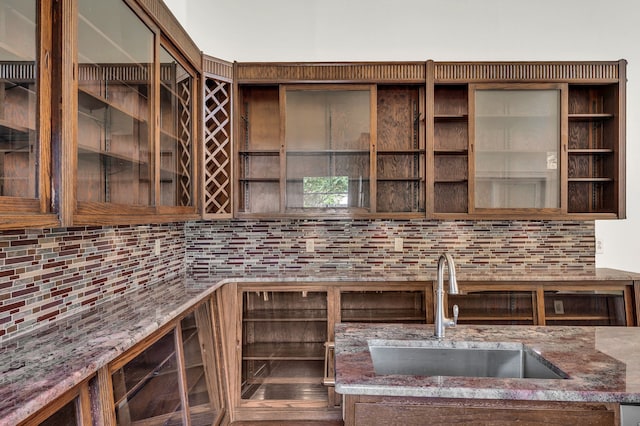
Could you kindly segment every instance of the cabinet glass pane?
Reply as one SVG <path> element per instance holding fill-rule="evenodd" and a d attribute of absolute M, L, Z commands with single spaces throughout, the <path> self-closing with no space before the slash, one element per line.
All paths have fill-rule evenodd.
<path fill-rule="evenodd" d="M 184 354 L 185 371 L 190 419 L 192 425 L 211 425 L 217 414 L 217 410 L 213 403 L 215 396 L 216 384 L 211 382 L 211 377 L 207 376 L 205 365 L 205 358 L 210 362 L 214 361 L 213 354 L 209 354 L 205 349 L 212 342 L 211 327 L 211 318 L 209 314 L 208 305 L 204 304 L 197 311 L 190 314 L 181 321 L 181 325 Z M 216 365 L 208 365 L 207 368 L 216 368 Z"/>
<path fill-rule="evenodd" d="M 370 113 L 370 104 L 371 94 L 369 90 L 320 90 L 316 91 L 286 90 L 286 122 L 285 129 L 287 170 L 286 203 L 288 211 L 308 209 L 369 209 L 370 131 L 371 124 Z"/>
<path fill-rule="evenodd" d="M 0 196 L 6 196 L 26 198 L 35 198 L 37 194 L 36 184 L 37 180 L 37 159 L 38 151 L 36 133 L 36 116 L 37 98 L 36 75 L 36 0 L 0 0 Z"/>
<path fill-rule="evenodd" d="M 78 419 L 76 405 L 76 399 L 74 399 L 61 408 L 48 418 L 39 425 L 42 426 L 75 426 L 79 424 Z"/>
<path fill-rule="evenodd" d="M 160 71 L 161 75 L 160 94 L 160 186 L 161 192 L 160 201 L 161 205 L 170 206 L 193 206 L 192 194 L 193 158 L 193 78 L 166 49 L 160 48 Z"/>
<path fill-rule="evenodd" d="M 461 324 L 534 324 L 535 319 L 534 314 L 534 296 L 532 292 L 528 291 L 487 291 L 485 292 L 471 292 L 466 294 L 454 295 L 447 295 L 448 303 L 448 315 L 451 319 L 453 316 L 452 306 L 457 304 L 459 307 L 459 317 L 458 322 Z"/>
<path fill-rule="evenodd" d="M 475 208 L 560 208 L 559 154 L 560 140 L 560 90 L 476 90 L 475 98 Z"/>
<path fill-rule="evenodd" d="M 544 291 L 546 324 L 551 325 L 620 326 L 626 326 L 626 317 L 624 291 L 572 291 L 568 292 L 558 291 Z"/>
<path fill-rule="evenodd" d="M 151 205 L 153 191 L 150 134 L 151 84 L 153 75 L 154 47 L 154 36 L 150 29 L 120 0 L 97 1 L 89 0 L 78 0 L 78 60 L 79 64 L 78 99 L 78 148 L 77 201 L 87 201 L 134 205 Z"/>
<path fill-rule="evenodd" d="M 340 305 L 342 322 L 363 322 L 412 323 L 426 323 L 426 315 L 424 291 L 418 290 L 400 290 L 398 291 L 346 291 L 341 293 Z"/>
<path fill-rule="evenodd" d="M 327 292 L 291 291 L 289 292 L 243 292 L 243 318 L 242 381 L 241 397 L 245 400 L 314 400 L 327 401 L 328 393 L 323 384 L 325 347 L 327 339 Z"/>
<path fill-rule="evenodd" d="M 181 411 L 181 402 L 179 388 L 179 378 L 177 368 L 177 359 L 175 351 L 175 336 L 173 330 L 160 339 L 123 367 L 113 373 L 112 377 L 117 423 L 121 425 L 127 425 L 133 422 L 145 420 L 145 424 L 180 424 L 182 420 Z"/>

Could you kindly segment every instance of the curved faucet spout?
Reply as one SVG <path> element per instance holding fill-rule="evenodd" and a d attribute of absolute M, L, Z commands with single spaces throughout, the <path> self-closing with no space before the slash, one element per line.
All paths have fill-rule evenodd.
<path fill-rule="evenodd" d="M 454 318 L 453 320 L 446 318 L 445 314 L 444 299 L 444 265 L 446 261 L 448 269 L 449 287 L 448 294 L 458 294 L 458 287 L 455 272 L 455 264 L 452 257 L 449 253 L 444 253 L 439 257 L 437 267 L 436 309 L 435 316 L 435 330 L 434 335 L 439 339 L 444 338 L 445 332 L 445 327 L 455 326 L 457 319 L 457 309 L 454 309 Z"/>

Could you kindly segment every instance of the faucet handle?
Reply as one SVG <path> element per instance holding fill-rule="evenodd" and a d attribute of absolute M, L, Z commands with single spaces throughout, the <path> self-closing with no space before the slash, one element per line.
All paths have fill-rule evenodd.
<path fill-rule="evenodd" d="M 454 304 L 452 310 L 453 308 L 453 324 L 454 326 L 457 325 L 459 313 L 459 308 L 457 304 Z"/>

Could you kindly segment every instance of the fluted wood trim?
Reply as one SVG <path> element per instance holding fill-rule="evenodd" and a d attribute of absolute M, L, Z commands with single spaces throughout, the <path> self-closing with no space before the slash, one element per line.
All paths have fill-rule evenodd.
<path fill-rule="evenodd" d="M 387 63 L 238 63 L 236 69 L 236 78 L 239 83 L 263 82 L 366 82 L 387 83 L 391 82 L 414 83 L 424 83 L 426 76 L 425 62 L 419 62 L 399 63 L 389 62 Z"/>
<path fill-rule="evenodd" d="M 182 52 L 195 68 L 199 71 L 201 62 L 201 51 L 166 5 L 160 0 L 135 0 L 150 16 L 162 30 L 163 34 L 171 40 Z"/>
<path fill-rule="evenodd" d="M 231 82 L 233 78 L 233 63 L 226 61 L 207 55 L 202 55 L 202 70 L 204 74 L 208 74 L 208 77 L 212 77 L 224 81 Z"/>
<path fill-rule="evenodd" d="M 533 81 L 598 82 L 617 82 L 619 78 L 619 62 L 614 62 L 518 62 L 504 62 L 500 63 L 494 62 L 435 62 L 434 71 L 435 83 L 458 82 L 510 81 Z"/>

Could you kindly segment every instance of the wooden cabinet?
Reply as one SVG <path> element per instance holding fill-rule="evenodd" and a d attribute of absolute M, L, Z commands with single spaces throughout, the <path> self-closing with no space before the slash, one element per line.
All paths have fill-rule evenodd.
<path fill-rule="evenodd" d="M 431 425 L 472 424 L 515 424 L 540 425 L 557 424 L 604 425 L 619 425 L 619 405 L 610 403 L 577 403 L 550 401 L 522 401 L 425 398 L 391 397 L 379 396 L 345 395 L 345 426 L 362 425 L 368 426 L 393 424 L 412 425 L 423 425 L 428 418 Z"/>
<path fill-rule="evenodd" d="M 97 224 L 125 224 L 184 220 L 198 218 L 199 194 L 198 152 L 200 95 L 199 84 L 202 55 L 161 1 L 135 1 L 97 2 L 82 0 L 61 2 L 28 0 L 3 2 L 0 12 L 0 228 L 32 226 L 45 227 Z M 167 27 L 176 31 L 169 35 L 164 32 Z"/>
<path fill-rule="evenodd" d="M 517 324 L 542 325 L 616 326 L 636 326 L 636 317 L 634 301 L 634 281 L 607 281 L 592 283 L 567 281 L 569 282 L 537 282 L 480 283 L 460 282 L 461 295 L 447 295 L 449 316 L 452 316 L 452 308 L 455 303 L 459 306 L 459 324 Z"/>
<path fill-rule="evenodd" d="M 99 385 L 105 424 L 218 424 L 225 415 L 224 388 L 221 372 L 220 352 L 217 346 L 218 336 L 216 320 L 212 318 L 211 306 L 215 306 L 213 301 L 203 303 L 180 319 L 141 343 L 105 368 L 103 383 Z"/>
<path fill-rule="evenodd" d="M 517 218 L 593 220 L 625 217 L 624 174 L 626 60 L 616 62 L 484 63 L 358 63 L 331 64 L 303 63 L 279 64 L 237 64 L 237 163 L 236 216 L 324 215 L 358 217 L 422 217 L 438 219 Z M 358 91 L 369 96 L 360 102 L 339 101 L 350 107 L 338 111 L 328 97 L 355 96 Z"/>
<path fill-rule="evenodd" d="M 242 343 L 235 362 L 231 361 L 233 375 L 229 389 L 235 389 L 233 416 L 233 420 L 337 420 L 341 418 L 341 398 L 335 394 L 332 383 L 334 377 L 332 344 L 334 324 L 338 322 L 372 322 L 427 323 L 433 312 L 430 282 L 407 283 L 393 282 L 382 285 L 371 283 L 239 284 L 235 294 L 226 293 L 228 304 L 234 298 L 240 303 L 237 314 L 240 323 L 235 336 L 228 339 Z"/>
<path fill-rule="evenodd" d="M 428 188 L 433 188 L 428 209 L 429 216 L 445 219 L 462 218 L 501 218 L 572 219 L 583 220 L 625 218 L 624 172 L 626 60 L 616 62 L 570 63 L 428 63 L 427 106 L 433 105 L 427 117 L 433 122 L 433 131 L 427 131 L 428 163 Z"/>
<path fill-rule="evenodd" d="M 280 69 L 278 64 L 241 64 L 236 67 L 237 99 L 236 107 L 237 163 L 236 215 L 241 216 L 283 216 L 410 217 L 424 217 L 426 209 L 425 184 L 426 162 L 425 135 L 425 104 L 424 85 L 388 65 L 390 72 L 399 74 L 383 84 L 376 79 L 359 76 L 358 69 L 379 72 L 375 66 L 362 64 L 354 66 L 352 75 L 337 84 L 333 78 L 306 79 L 299 76 L 302 64 Z M 337 67 L 312 64 L 310 72 L 321 69 L 329 75 L 346 72 Z M 261 81 L 253 76 L 262 69 L 271 79 Z M 272 78 L 270 67 L 277 68 L 283 78 Z M 414 71 L 418 64 L 406 64 L 407 68 Z M 419 64 L 423 74 L 425 64 Z"/>

